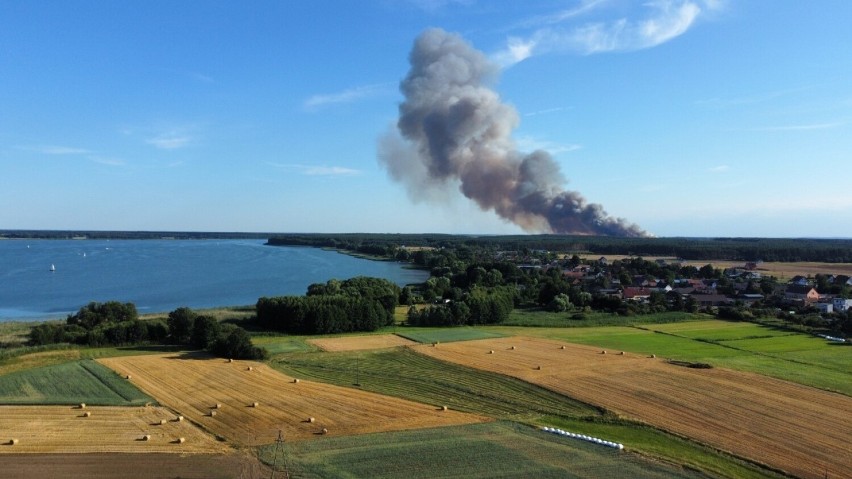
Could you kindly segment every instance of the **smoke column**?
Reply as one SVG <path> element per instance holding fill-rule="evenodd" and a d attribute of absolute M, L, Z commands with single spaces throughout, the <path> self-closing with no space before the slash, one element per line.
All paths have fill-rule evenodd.
<path fill-rule="evenodd" d="M 521 154 L 516 149 L 510 134 L 520 121 L 515 108 L 501 102 L 498 94 L 487 86 L 499 73 L 498 68 L 459 36 L 439 29 L 429 29 L 417 37 L 409 58 L 411 68 L 400 87 L 405 99 L 399 108 L 398 134 L 390 133 L 379 142 L 379 159 L 393 179 L 406 185 L 411 196 L 416 199 L 427 199 L 449 186 L 457 184 L 460 191 L 484 210 L 493 210 L 501 217 L 518 225 L 526 231 L 565 234 L 625 236 L 645 236 L 645 232 L 635 225 L 609 216 L 599 204 L 589 204 L 579 193 L 562 189 L 566 181 L 557 164 L 547 152 L 539 150 L 529 154 Z"/>

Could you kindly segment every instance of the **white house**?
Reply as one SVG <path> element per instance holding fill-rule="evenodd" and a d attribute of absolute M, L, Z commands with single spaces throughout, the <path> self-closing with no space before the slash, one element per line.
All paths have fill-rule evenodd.
<path fill-rule="evenodd" d="M 832 299 L 832 304 L 835 311 L 845 312 L 852 307 L 852 299 L 836 298 Z"/>
<path fill-rule="evenodd" d="M 820 302 L 815 305 L 820 312 L 824 314 L 829 314 L 833 312 L 833 303 L 824 303 Z"/>

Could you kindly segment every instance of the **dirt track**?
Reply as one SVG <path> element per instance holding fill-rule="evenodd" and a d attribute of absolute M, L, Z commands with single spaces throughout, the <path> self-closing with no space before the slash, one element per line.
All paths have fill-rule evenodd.
<path fill-rule="evenodd" d="M 480 422 L 487 418 L 453 411 L 441 411 L 436 407 L 367 392 L 356 389 L 306 381 L 294 382 L 293 378 L 284 375 L 261 363 L 246 361 L 229 362 L 219 358 L 173 354 L 104 358 L 100 362 L 122 374 L 131 374 L 133 383 L 163 404 L 196 422 L 209 431 L 239 445 L 259 445 L 273 442 L 281 429 L 287 441 L 319 437 L 325 427 L 330 435 L 348 435 Z"/>
<path fill-rule="evenodd" d="M 589 403 L 600 405 L 618 413 L 682 435 L 801 477 L 822 478 L 827 470 L 830 477 L 852 477 L 852 398 L 762 376 L 721 369 L 694 369 L 668 364 L 662 360 L 610 351 L 603 355 L 601 349 L 549 340 L 514 337 L 442 344 L 438 347 L 414 346 L 415 350 L 436 358 L 509 375 L 532 382 Z"/>

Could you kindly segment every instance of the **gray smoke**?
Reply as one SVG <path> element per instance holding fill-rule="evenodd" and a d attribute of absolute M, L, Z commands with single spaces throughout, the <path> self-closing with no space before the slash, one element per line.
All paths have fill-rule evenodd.
<path fill-rule="evenodd" d="M 625 236 L 642 236 L 647 234 L 636 225 L 609 216 L 599 204 L 589 204 L 579 193 L 562 189 L 566 181 L 556 163 L 547 152 L 539 150 L 525 155 L 516 150 L 511 134 L 520 121 L 515 108 L 501 102 L 498 94 L 486 85 L 496 79 L 498 68 L 459 36 L 439 29 L 429 29 L 416 38 L 409 60 L 412 67 L 400 87 L 406 100 L 399 106 L 398 134 L 391 133 L 380 141 L 379 159 L 393 179 L 406 185 L 414 199 L 430 199 L 449 186 L 457 185 L 460 191 L 484 210 L 489 210 L 531 232 Z"/>

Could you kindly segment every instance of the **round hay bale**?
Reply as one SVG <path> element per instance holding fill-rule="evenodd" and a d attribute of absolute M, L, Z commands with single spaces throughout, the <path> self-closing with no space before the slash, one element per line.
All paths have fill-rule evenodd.
<path fill-rule="evenodd" d="M 511 350 L 515 350 L 516 348 L 514 345 L 510 347 Z"/>
<path fill-rule="evenodd" d="M 328 429 L 326 428 L 322 428 L 321 432 L 323 435 L 328 434 Z"/>
<path fill-rule="evenodd" d="M 150 435 L 144 435 L 142 438 L 143 441 L 150 441 L 151 437 Z"/>
<path fill-rule="evenodd" d="M 229 358 L 228 361 L 229 363 L 233 363 L 235 361 L 231 358 Z"/>
<path fill-rule="evenodd" d="M 447 411 L 448 409 L 449 408 L 445 405 L 443 405 L 441 409 L 443 411 Z"/>
<path fill-rule="evenodd" d="M 293 381 L 293 383 L 299 383 L 300 380 L 297 378 L 296 377 Z"/>
<path fill-rule="evenodd" d="M 621 355 L 622 355 L 622 356 L 626 354 L 624 353 L 626 352 L 622 351 L 618 354 Z"/>
<path fill-rule="evenodd" d="M 313 423 L 315 422 L 315 418 L 313 417 L 309 417 L 307 420 L 308 423 Z"/>
<path fill-rule="evenodd" d="M 564 350 L 565 349 L 567 348 L 563 345 L 560 349 Z"/>
<path fill-rule="evenodd" d="M 129 380 L 133 378 L 132 377 L 131 375 L 127 375 L 126 374 L 125 379 Z"/>
<path fill-rule="evenodd" d="M 180 415 L 176 417 L 176 421 L 179 422 L 180 422 L 184 421 L 184 417 L 181 415 Z"/>
<path fill-rule="evenodd" d="M 656 358 L 656 356 L 657 355 L 653 354 L 652 353 L 651 358 Z"/>
<path fill-rule="evenodd" d="M 87 411 L 83 414 L 83 417 L 91 417 L 91 412 Z"/>
<path fill-rule="evenodd" d="M 17 445 L 19 442 L 20 441 L 16 438 L 14 438 L 9 441 L 9 445 Z"/>
<path fill-rule="evenodd" d="M 537 367 L 536 365 L 536 370 L 541 370 L 542 368 L 539 364 Z"/>
<path fill-rule="evenodd" d="M 215 409 L 221 409 L 222 405 L 221 403 L 216 403 L 214 406 Z"/>
<path fill-rule="evenodd" d="M 253 402 L 252 405 L 253 408 L 255 408 L 259 407 L 259 403 L 257 402 Z"/>
<path fill-rule="evenodd" d="M 248 372 L 249 371 L 253 371 L 253 367 L 252 366 L 248 366 L 250 367 L 247 367 Z"/>
<path fill-rule="evenodd" d="M 177 443 L 182 444 L 187 440 L 183 437 L 180 437 L 177 439 Z"/>
<path fill-rule="evenodd" d="M 165 419 L 161 419 L 159 422 L 160 425 L 165 425 L 167 422 L 167 420 Z"/>
<path fill-rule="evenodd" d="M 490 354 L 494 354 L 494 350 L 490 350 L 489 353 Z"/>
<path fill-rule="evenodd" d="M 84 409 L 86 408 L 86 404 L 84 403 L 80 403 L 79 407 L 80 409 Z"/>
<path fill-rule="evenodd" d="M 607 351 L 606 350 L 602 350 L 601 353 L 602 354 L 607 354 Z"/>
<path fill-rule="evenodd" d="M 212 411 L 211 410 L 209 414 L 210 416 L 211 417 L 215 417 L 217 413 L 217 411 L 213 410 Z"/>

